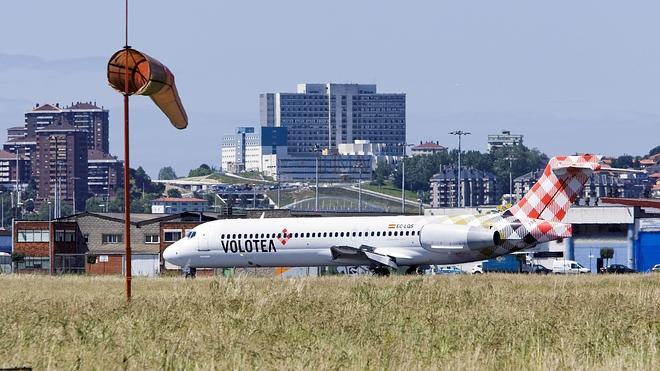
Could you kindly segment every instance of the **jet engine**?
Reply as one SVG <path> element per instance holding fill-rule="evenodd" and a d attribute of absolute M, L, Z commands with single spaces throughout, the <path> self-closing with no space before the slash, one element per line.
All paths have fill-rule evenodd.
<path fill-rule="evenodd" d="M 465 225 L 443 224 L 428 224 L 422 227 L 420 234 L 420 242 L 423 248 L 431 251 L 469 249 L 474 250 L 489 247 L 497 246 L 501 244 L 501 237 L 498 231 Z"/>

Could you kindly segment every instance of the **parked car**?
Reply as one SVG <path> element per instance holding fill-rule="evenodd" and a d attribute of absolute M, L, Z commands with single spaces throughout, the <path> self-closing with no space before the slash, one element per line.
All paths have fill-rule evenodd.
<path fill-rule="evenodd" d="M 657 264 L 653 266 L 651 270 L 653 272 L 660 272 L 660 264 Z"/>
<path fill-rule="evenodd" d="M 532 264 L 532 272 L 530 273 L 541 274 L 548 274 L 553 272 L 552 270 L 540 264 Z"/>
<path fill-rule="evenodd" d="M 622 264 L 611 264 L 611 265 L 604 269 L 604 273 L 624 274 L 625 273 L 636 273 L 636 271 Z"/>
<path fill-rule="evenodd" d="M 436 272 L 437 274 L 448 275 L 456 275 L 465 274 L 465 272 L 456 266 L 446 266 L 444 267 L 439 267 Z"/>
<path fill-rule="evenodd" d="M 483 268 L 482 263 L 479 263 L 472 268 L 471 273 L 474 274 L 482 274 L 483 272 Z"/>
<path fill-rule="evenodd" d="M 553 268 L 552 270 L 554 274 L 574 274 L 589 273 L 590 271 L 588 268 L 584 267 L 580 264 L 572 260 L 567 260 L 559 259 L 554 261 L 553 262 Z"/>

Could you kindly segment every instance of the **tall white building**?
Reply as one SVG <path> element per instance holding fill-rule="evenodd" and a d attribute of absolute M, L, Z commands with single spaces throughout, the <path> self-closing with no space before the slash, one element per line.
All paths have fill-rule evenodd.
<path fill-rule="evenodd" d="M 523 143 L 523 135 L 519 134 L 513 134 L 508 130 L 502 130 L 500 134 L 488 134 L 488 144 L 487 149 L 489 153 L 494 148 L 499 148 L 507 146 L 520 145 Z"/>
<path fill-rule="evenodd" d="M 256 129 L 253 127 L 238 127 L 235 134 L 224 135 L 221 152 L 221 166 L 223 171 L 232 173 L 236 173 L 242 171 L 264 171 L 263 155 L 286 155 L 287 151 L 287 129 L 274 127 L 260 127 Z"/>
<path fill-rule="evenodd" d="M 288 128 L 288 149 L 291 154 L 309 154 L 321 149 L 327 149 L 331 152 L 336 151 L 339 144 L 352 143 L 356 140 L 368 140 L 374 143 L 384 143 L 386 155 L 403 155 L 403 148 L 400 144 L 406 141 L 406 96 L 402 93 L 377 93 L 376 84 L 336 84 L 332 83 L 318 84 L 298 84 L 296 93 L 265 93 L 260 95 L 260 124 L 264 126 Z"/>

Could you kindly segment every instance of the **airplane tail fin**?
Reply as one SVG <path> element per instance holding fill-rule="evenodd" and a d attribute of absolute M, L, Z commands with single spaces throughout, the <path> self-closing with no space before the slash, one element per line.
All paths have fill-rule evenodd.
<path fill-rule="evenodd" d="M 504 212 L 503 216 L 514 216 L 520 219 L 525 218 L 540 219 L 552 222 L 561 222 L 567 214 L 568 210 L 582 191 L 586 182 L 593 173 L 601 169 L 600 160 L 602 156 L 592 155 L 581 155 L 577 156 L 559 156 L 551 158 L 539 180 L 532 186 L 530 190 L 520 201 Z"/>

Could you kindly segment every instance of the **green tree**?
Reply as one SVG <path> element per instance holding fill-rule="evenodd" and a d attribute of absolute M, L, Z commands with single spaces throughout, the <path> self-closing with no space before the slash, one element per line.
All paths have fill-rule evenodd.
<path fill-rule="evenodd" d="M 166 193 L 168 197 L 177 198 L 181 198 L 182 196 L 182 195 L 179 189 L 175 188 L 169 188 Z"/>
<path fill-rule="evenodd" d="M 172 180 L 177 178 L 176 174 L 174 170 L 171 166 L 166 166 L 162 168 L 161 168 L 158 174 L 158 179 L 161 180 Z"/>
<path fill-rule="evenodd" d="M 384 185 L 385 181 L 389 178 L 392 172 L 392 166 L 385 161 L 378 161 L 377 166 L 372 175 L 373 183 L 376 185 L 380 186 Z"/>
<path fill-rule="evenodd" d="M 212 174 L 215 170 L 208 165 L 206 164 L 201 164 L 198 168 L 195 169 L 191 169 L 189 172 L 188 177 L 195 177 L 204 176 Z"/>
<path fill-rule="evenodd" d="M 618 157 L 617 157 L 614 161 L 612 165 L 616 168 L 633 168 L 635 160 L 633 156 L 629 155 L 623 155 Z"/>
<path fill-rule="evenodd" d="M 660 145 L 655 147 L 649 151 L 649 155 L 652 156 L 656 154 L 660 153 Z"/>

